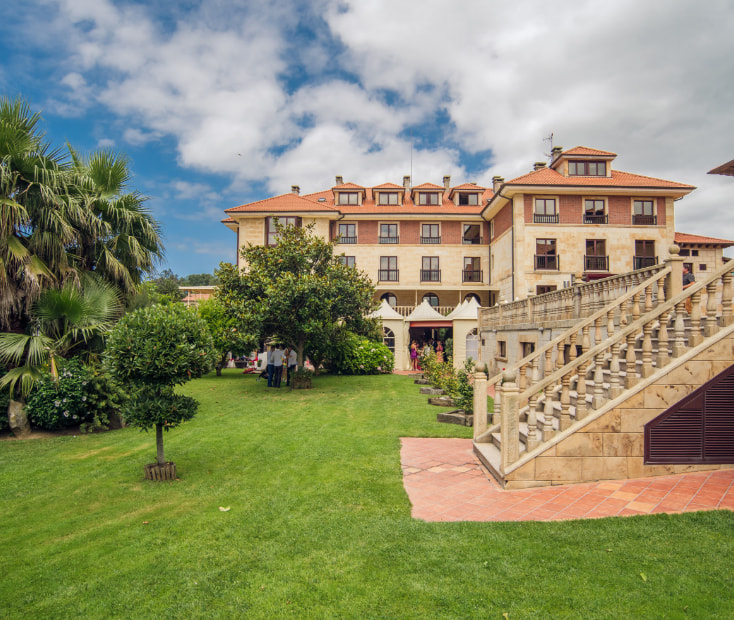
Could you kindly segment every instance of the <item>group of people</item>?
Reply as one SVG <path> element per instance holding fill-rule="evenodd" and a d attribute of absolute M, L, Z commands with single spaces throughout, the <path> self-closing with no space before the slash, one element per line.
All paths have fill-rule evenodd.
<path fill-rule="evenodd" d="M 420 370 L 419 357 L 427 355 L 431 352 L 435 352 L 438 362 L 444 362 L 444 346 L 443 342 L 439 340 L 429 339 L 430 340 L 417 342 L 416 340 L 412 340 L 410 346 L 410 350 L 411 368 L 414 370 Z"/>
<path fill-rule="evenodd" d="M 267 386 L 277 388 L 281 387 L 284 372 L 285 372 L 286 386 L 290 386 L 291 373 L 297 370 L 297 353 L 295 349 L 291 347 L 282 348 L 282 345 L 270 345 L 267 352 L 266 367 L 263 371 L 258 379 L 267 377 Z"/>

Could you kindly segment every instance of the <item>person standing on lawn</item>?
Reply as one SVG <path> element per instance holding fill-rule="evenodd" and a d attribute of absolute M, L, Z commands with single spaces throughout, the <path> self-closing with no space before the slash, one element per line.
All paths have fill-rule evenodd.
<path fill-rule="evenodd" d="M 296 350 L 290 346 L 287 358 L 287 386 L 290 386 L 291 378 L 292 373 L 297 370 L 297 354 Z"/>
<path fill-rule="evenodd" d="M 279 344 L 275 349 L 273 353 L 274 374 L 273 381 L 273 385 L 270 387 L 275 387 L 279 388 L 281 384 L 283 370 L 284 354 L 283 350 Z"/>
<path fill-rule="evenodd" d="M 275 346 L 271 344 L 267 354 L 267 376 L 268 380 L 267 387 L 273 387 L 274 371 L 274 362 Z"/>

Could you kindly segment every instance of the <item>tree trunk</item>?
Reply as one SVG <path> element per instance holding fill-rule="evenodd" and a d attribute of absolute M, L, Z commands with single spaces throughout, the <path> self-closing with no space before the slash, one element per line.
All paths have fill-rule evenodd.
<path fill-rule="evenodd" d="M 222 376 L 222 366 L 221 362 L 219 363 L 217 363 L 215 367 L 216 371 L 216 376 Z"/>
<path fill-rule="evenodd" d="M 304 351 L 305 343 L 302 339 L 296 344 L 297 356 L 297 361 L 299 369 L 304 368 Z"/>
<path fill-rule="evenodd" d="M 8 411 L 8 418 L 10 429 L 16 437 L 22 437 L 27 436 L 32 431 L 25 410 L 25 402 L 11 399 L 9 402 Z"/>
<path fill-rule="evenodd" d="M 156 424 L 156 439 L 157 457 L 157 461 L 158 465 L 163 466 L 165 463 L 163 441 L 163 424 Z"/>

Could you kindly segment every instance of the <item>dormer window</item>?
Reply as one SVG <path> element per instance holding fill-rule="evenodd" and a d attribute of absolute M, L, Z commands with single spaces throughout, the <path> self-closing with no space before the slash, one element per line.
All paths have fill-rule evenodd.
<path fill-rule="evenodd" d="M 439 192 L 418 192 L 418 205 L 439 205 Z"/>
<path fill-rule="evenodd" d="M 400 196 L 399 192 L 379 192 L 378 205 L 396 205 L 400 204 Z"/>
<path fill-rule="evenodd" d="M 339 192 L 339 196 L 338 205 L 359 205 L 359 192 Z"/>
<path fill-rule="evenodd" d="M 475 193 L 458 193 L 458 205 L 470 205 L 475 206 L 479 204 L 479 194 Z"/>
<path fill-rule="evenodd" d="M 568 166 L 568 172 L 569 176 L 606 176 L 606 161 L 569 161 Z"/>

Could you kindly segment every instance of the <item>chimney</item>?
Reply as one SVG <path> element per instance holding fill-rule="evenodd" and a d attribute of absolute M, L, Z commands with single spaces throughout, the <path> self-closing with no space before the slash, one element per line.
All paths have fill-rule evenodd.
<path fill-rule="evenodd" d="M 449 191 L 451 182 L 451 177 L 447 175 L 443 177 L 443 182 L 445 190 Z"/>
<path fill-rule="evenodd" d="M 403 185 L 405 189 L 410 189 L 411 183 L 411 177 L 406 175 L 406 176 L 403 177 Z"/>
<path fill-rule="evenodd" d="M 500 176 L 495 176 L 492 178 L 493 188 L 493 192 L 496 193 L 499 191 L 499 187 L 504 183 L 504 178 Z"/>
<path fill-rule="evenodd" d="M 542 169 L 546 167 L 546 162 L 535 162 L 533 170 L 536 171 Z"/>
<path fill-rule="evenodd" d="M 338 174 L 335 178 L 335 185 L 337 185 L 338 186 L 343 184 L 344 183 L 343 178 L 343 176 L 339 175 Z"/>
<path fill-rule="evenodd" d="M 561 155 L 563 151 L 563 147 L 557 146 L 558 147 L 553 147 L 551 153 L 551 164 Z"/>
<path fill-rule="evenodd" d="M 301 194 L 300 193 L 300 186 L 296 185 L 292 185 L 291 188 L 291 193 L 297 195 Z"/>

